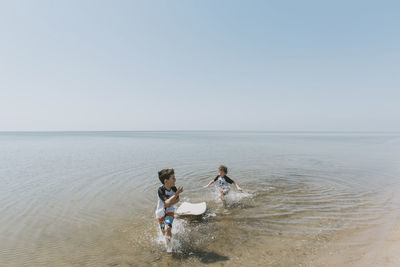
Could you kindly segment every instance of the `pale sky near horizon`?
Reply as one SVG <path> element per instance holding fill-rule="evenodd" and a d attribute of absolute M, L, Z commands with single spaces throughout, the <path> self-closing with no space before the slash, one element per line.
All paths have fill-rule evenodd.
<path fill-rule="evenodd" d="M 400 3 L 396 1 L 43 1 L 4 1 L 0 2 L 0 131 L 81 130 L 232 130 L 309 131 L 400 131 Z"/>

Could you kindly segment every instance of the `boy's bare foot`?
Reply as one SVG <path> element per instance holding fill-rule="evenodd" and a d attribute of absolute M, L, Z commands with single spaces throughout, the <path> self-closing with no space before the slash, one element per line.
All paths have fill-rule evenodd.
<path fill-rule="evenodd" d="M 172 246 L 171 237 L 166 236 L 165 238 L 166 242 L 166 245 L 167 253 L 172 253 Z"/>

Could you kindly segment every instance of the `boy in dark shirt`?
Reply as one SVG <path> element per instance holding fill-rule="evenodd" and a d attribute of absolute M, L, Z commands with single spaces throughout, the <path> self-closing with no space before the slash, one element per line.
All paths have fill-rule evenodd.
<path fill-rule="evenodd" d="M 174 205 L 179 202 L 179 194 L 183 191 L 183 187 L 176 188 L 175 185 L 176 180 L 175 175 L 173 169 L 164 169 L 160 171 L 159 170 L 158 175 L 160 180 L 163 185 L 158 188 L 158 202 L 156 212 L 156 216 L 162 232 L 165 237 L 167 247 L 169 251 L 171 250 L 169 246 L 171 238 L 171 231 L 172 225 L 174 218 L 174 213 L 175 209 Z"/>

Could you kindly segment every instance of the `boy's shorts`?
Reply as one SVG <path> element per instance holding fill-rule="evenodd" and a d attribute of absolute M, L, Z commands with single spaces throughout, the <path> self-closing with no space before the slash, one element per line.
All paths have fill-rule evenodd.
<path fill-rule="evenodd" d="M 161 229 L 163 230 L 165 229 L 165 225 L 167 225 L 172 228 L 172 224 L 174 219 L 174 212 L 170 212 L 161 218 L 157 218 L 158 221 Z"/>
<path fill-rule="evenodd" d="M 227 195 L 225 194 L 229 193 L 230 189 L 229 187 L 221 186 L 218 187 L 220 192 L 224 194 L 222 195 Z"/>

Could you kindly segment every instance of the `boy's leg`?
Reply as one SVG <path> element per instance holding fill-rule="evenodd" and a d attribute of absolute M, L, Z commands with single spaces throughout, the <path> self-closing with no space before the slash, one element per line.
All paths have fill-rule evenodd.
<path fill-rule="evenodd" d="M 161 218 L 157 218 L 157 220 L 159 224 L 161 231 L 164 237 L 165 235 L 165 216 Z"/>
<path fill-rule="evenodd" d="M 165 227 L 165 234 L 164 234 L 167 242 L 168 244 L 170 240 L 172 235 L 171 231 L 171 227 L 167 225 Z"/>
<path fill-rule="evenodd" d="M 174 213 L 168 213 L 165 218 L 164 222 L 165 224 L 165 228 L 166 236 L 171 237 L 171 231 L 172 225 L 174 218 Z"/>
<path fill-rule="evenodd" d="M 159 224 L 162 234 L 165 235 L 165 226 L 164 221 L 161 221 L 161 223 L 159 219 Z"/>
<path fill-rule="evenodd" d="M 172 253 L 172 247 L 171 238 L 172 234 L 171 231 L 171 227 L 166 225 L 165 230 L 166 228 L 165 232 L 165 236 L 166 248 L 168 253 Z"/>
<path fill-rule="evenodd" d="M 174 218 L 174 213 L 167 213 L 165 219 L 165 237 L 167 248 L 167 252 L 172 252 L 171 240 L 172 234 L 172 225 Z"/>
<path fill-rule="evenodd" d="M 168 219 L 164 216 L 163 218 L 159 218 L 158 220 L 163 236 L 164 236 L 167 248 L 167 251 L 169 250 L 168 247 L 169 248 L 171 236 L 171 230 L 172 222 L 169 217 Z"/>
<path fill-rule="evenodd" d="M 224 207 L 226 206 L 226 204 L 223 191 L 222 190 L 219 194 L 219 195 Z"/>

